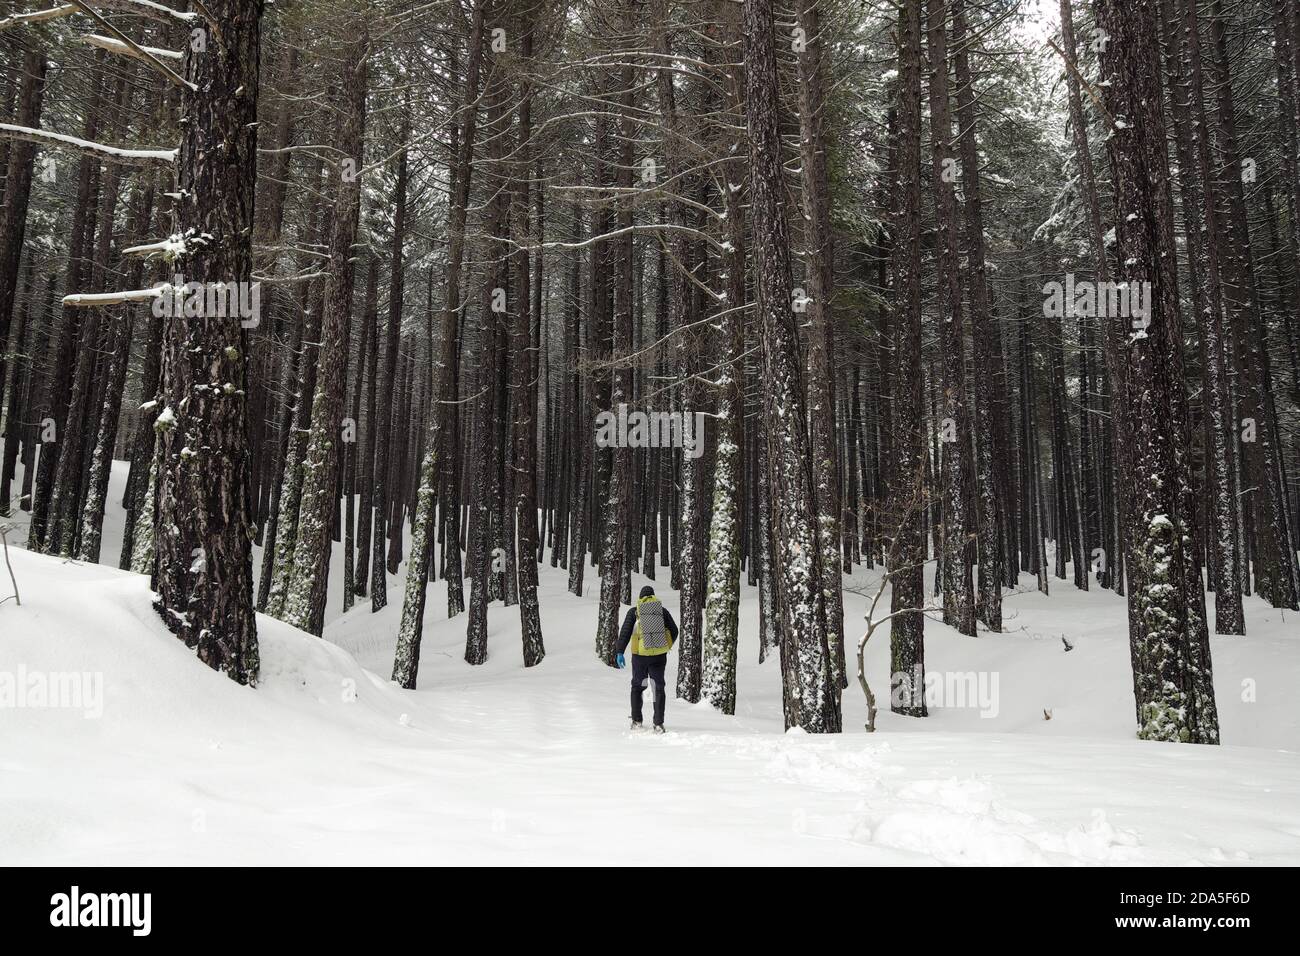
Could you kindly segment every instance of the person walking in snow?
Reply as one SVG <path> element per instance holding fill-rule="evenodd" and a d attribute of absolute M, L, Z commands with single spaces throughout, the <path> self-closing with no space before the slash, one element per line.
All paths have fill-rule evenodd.
<path fill-rule="evenodd" d="M 626 667 L 625 654 L 630 642 L 632 646 L 631 715 L 631 730 L 640 730 L 643 726 L 642 694 L 647 679 L 654 683 L 654 733 L 664 733 L 665 697 L 665 675 L 667 655 L 678 636 L 678 628 L 671 615 L 656 597 L 653 586 L 646 585 L 641 589 L 637 603 L 628 610 L 621 626 L 616 661 L 619 668 Z"/>

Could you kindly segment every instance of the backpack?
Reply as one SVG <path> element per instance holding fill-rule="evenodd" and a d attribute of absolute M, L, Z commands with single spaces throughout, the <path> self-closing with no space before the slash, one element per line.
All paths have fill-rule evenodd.
<path fill-rule="evenodd" d="M 637 622 L 634 634 L 634 652 L 644 656 L 656 656 L 668 653 L 671 642 L 665 627 L 662 605 L 656 596 L 648 596 L 637 601 Z"/>

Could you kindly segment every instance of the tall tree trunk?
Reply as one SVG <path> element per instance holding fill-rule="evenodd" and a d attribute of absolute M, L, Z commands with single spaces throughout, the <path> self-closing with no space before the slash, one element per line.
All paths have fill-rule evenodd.
<path fill-rule="evenodd" d="M 953 12 L 953 54 L 955 69 L 964 216 L 974 358 L 973 406 L 975 430 L 975 475 L 978 521 L 978 590 L 976 596 L 976 616 L 991 631 L 1002 631 L 1001 583 L 1003 579 L 1000 506 L 995 471 L 1005 452 L 998 446 L 993 397 L 992 369 L 996 368 L 994 338 L 998 333 L 992 322 L 986 276 L 981 176 L 978 150 L 976 96 L 971 66 L 965 0 L 951 0 Z"/>
<path fill-rule="evenodd" d="M 897 310 L 892 322 L 895 363 L 893 370 L 891 400 L 893 459 L 889 468 L 890 506 L 888 572 L 891 582 L 891 711 L 910 716 L 928 716 L 924 694 L 924 617 L 920 610 L 925 606 L 923 514 L 925 504 L 922 406 L 921 337 L 921 0 L 905 0 L 899 11 L 898 207 L 894 230 L 898 238 L 894 251 L 893 280 Z"/>
<path fill-rule="evenodd" d="M 1113 376 L 1136 385 L 1115 409 L 1122 465 L 1121 473 L 1130 533 L 1127 543 L 1131 609 L 1140 625 L 1129 630 L 1141 737 L 1148 739 L 1217 743 L 1218 734 L 1208 649 L 1197 636 L 1204 623 L 1204 598 L 1198 579 L 1191 588 L 1187 574 L 1189 527 L 1182 491 L 1187 483 L 1187 461 L 1177 447 L 1183 431 L 1177 416 L 1181 391 L 1176 284 L 1173 274 L 1169 205 L 1160 194 L 1167 188 L 1166 137 L 1159 80 L 1151 67 L 1159 58 L 1155 7 L 1118 0 L 1097 0 L 1098 25 L 1110 39 L 1100 54 L 1104 103 L 1114 125 L 1108 146 L 1116 204 L 1120 277 L 1133 289 L 1150 288 L 1150 312 L 1143 327 L 1130 327 L 1130 319 L 1110 317 L 1106 325 L 1107 353 Z"/>
<path fill-rule="evenodd" d="M 1210 535 L 1209 562 L 1210 580 L 1215 592 L 1216 633 L 1245 634 L 1238 539 L 1240 519 L 1238 497 L 1234 488 L 1237 463 L 1223 313 L 1224 294 L 1219 247 L 1221 208 L 1218 183 L 1211 157 L 1204 98 L 1199 32 L 1195 9 L 1188 3 L 1180 19 L 1167 1 L 1164 10 L 1170 44 L 1175 46 L 1168 56 L 1186 67 L 1188 103 L 1181 105 L 1179 89 L 1173 89 L 1175 118 L 1181 118 L 1180 139 L 1188 142 L 1180 157 L 1180 170 L 1185 187 L 1183 207 L 1188 228 L 1189 258 L 1204 250 L 1204 293 L 1199 318 L 1207 441 L 1206 456 Z M 1202 275 L 1197 262 L 1194 284 Z"/>
<path fill-rule="evenodd" d="M 746 300 L 744 215 L 739 195 L 744 174 L 740 139 L 732 137 L 727 154 L 735 158 L 728 165 L 723 194 L 729 248 L 726 265 L 727 283 L 722 312 L 718 317 L 719 333 L 718 409 L 714 420 L 717 443 L 714 468 L 713 506 L 709 531 L 702 641 L 702 693 L 708 701 L 725 714 L 735 714 L 740 575 L 742 462 L 744 401 L 743 384 L 744 323 L 738 304 Z M 727 102 L 735 109 L 742 108 L 738 80 L 733 78 Z M 729 36 L 736 36 L 737 26 L 726 5 L 719 4 L 727 23 Z M 703 440 L 703 434 L 694 436 L 697 443 Z M 838 579 L 833 590 L 839 594 Z M 834 548 L 838 557 L 838 539 Z"/>
<path fill-rule="evenodd" d="M 359 471 L 357 437 L 361 430 L 362 389 L 367 380 L 368 358 L 372 351 L 372 337 L 377 334 L 376 324 L 378 271 L 378 258 L 370 255 L 361 325 L 361 337 L 357 353 L 356 372 L 353 381 L 352 401 L 349 422 L 353 431 L 353 439 L 345 444 L 345 476 L 344 493 L 346 505 L 344 532 L 344 550 L 343 611 L 348 611 L 354 606 L 357 595 L 356 559 L 357 555 L 357 504 Z"/>
<path fill-rule="evenodd" d="M 491 576 L 496 570 L 492 551 L 493 511 L 496 505 L 498 456 L 506 450 L 497 448 L 498 418 L 506 415 L 499 403 L 498 379 L 503 373 L 498 340 L 502 316 L 508 312 L 508 266 L 500 239 L 508 236 L 508 198 L 503 188 L 491 195 L 484 217 L 484 267 L 479 312 L 477 376 L 474 390 L 479 394 L 471 439 L 472 483 L 471 510 L 467 556 L 472 578 L 467 627 L 465 661 L 477 665 L 487 661 L 487 611 Z M 504 176 L 505 147 L 503 141 L 509 127 L 509 115 L 505 106 L 508 90 L 500 69 L 491 69 L 484 97 L 487 117 L 484 129 L 487 168 L 496 176 Z"/>
<path fill-rule="evenodd" d="M 1236 351 L 1244 465 L 1250 488 L 1245 497 L 1253 511 L 1256 549 L 1256 590 L 1274 607 L 1300 609 L 1300 583 L 1287 515 L 1287 497 L 1282 478 L 1281 453 L 1267 342 L 1268 329 L 1262 313 L 1247 220 L 1241 160 L 1236 129 L 1234 93 L 1220 2 L 1212 0 L 1209 23 L 1209 51 L 1207 77 L 1216 90 L 1215 139 L 1222 166 L 1220 176 L 1227 208 L 1220 224 L 1226 274 L 1225 290 L 1232 308 L 1232 346 Z"/>
<path fill-rule="evenodd" d="M 77 558 L 97 564 L 100 556 L 102 529 L 127 369 L 132 335 L 133 317 L 128 310 L 110 317 L 109 352 L 104 368 L 105 391 L 95 418 L 97 425 L 90 463 L 90 481 L 81 516 Z M 135 204 L 127 236 L 134 244 L 144 239 L 151 218 L 155 187 L 150 181 L 147 186 L 137 182 Z M 127 270 L 125 288 L 139 288 L 145 269 L 140 261 Z"/>
<path fill-rule="evenodd" d="M 943 490 L 942 564 L 944 621 L 962 633 L 973 636 L 976 631 L 971 567 L 967 539 L 966 511 L 969 494 L 969 476 L 966 469 L 967 456 L 963 451 L 970 439 L 964 368 L 965 333 L 958 251 L 960 247 L 958 216 L 955 192 L 956 164 L 952 144 L 945 0 L 927 0 L 928 25 L 929 91 L 932 138 L 932 171 L 941 235 L 939 256 L 942 371 L 941 417 Z"/>
<path fill-rule="evenodd" d="M 383 358 L 382 376 L 379 380 L 374 428 L 375 442 L 372 533 L 370 568 L 372 612 L 377 612 L 387 605 L 386 551 L 390 505 L 390 488 L 394 466 L 391 437 L 401 331 L 405 273 L 404 258 L 408 180 L 407 142 L 410 130 L 404 130 L 398 160 L 398 172 L 394 188 L 393 204 L 394 210 L 388 322 Z"/>
<path fill-rule="evenodd" d="M 512 519 L 517 530 L 517 585 L 520 614 L 524 667 L 539 665 L 545 656 L 537 593 L 539 552 L 535 454 L 537 425 L 535 394 L 536 371 L 532 359 L 532 319 L 540 298 L 534 303 L 528 249 L 541 239 L 542 222 L 539 214 L 536 237 L 530 235 L 529 222 L 530 202 L 529 185 L 525 177 L 517 184 L 511 209 L 512 229 L 517 250 L 514 254 L 516 290 L 510 345 L 511 390 L 513 411 L 510 418 L 514 431 L 513 471 L 515 499 Z M 532 135 L 531 109 L 533 85 L 522 82 L 518 112 L 518 163 L 526 178 L 531 167 Z M 523 62 L 532 65 L 535 7 L 520 13 L 521 51 Z M 540 265 L 542 253 L 539 248 L 534 254 Z M 630 259 L 631 235 L 627 238 Z"/>
<path fill-rule="evenodd" d="M 257 682 L 259 659 L 253 603 L 248 475 L 248 427 L 245 396 L 246 338 L 240 322 L 227 317 L 201 317 L 196 321 L 172 316 L 165 319 L 162 391 L 167 405 L 162 414 L 157 500 L 156 573 L 157 608 L 165 623 L 209 665 L 241 683 Z M 188 246 L 177 262 L 184 274 L 205 282 L 250 282 L 254 192 L 256 177 L 256 130 L 261 0 L 209 0 L 207 5 L 221 28 L 207 36 L 205 53 L 187 47 L 184 76 L 195 88 L 186 94 L 186 117 L 178 159 L 180 198 L 177 231 L 182 236 L 213 236 L 212 240 Z"/>
<path fill-rule="evenodd" d="M 822 584 L 821 541 L 816 527 L 817 503 L 812 471 L 798 328 L 793 311 L 792 280 L 779 133 L 777 79 L 771 0 L 744 0 L 743 13 L 751 197 L 756 256 L 755 268 L 765 384 L 764 397 L 774 520 L 778 541 L 775 555 L 782 616 L 783 652 L 793 657 L 798 683 L 796 724 L 809 732 L 838 732 L 840 728 L 838 701 L 840 687 L 833 685 Z"/>
<path fill-rule="evenodd" d="M 36 148 L 34 143 L 17 141 L 9 148 L 0 211 L 0 399 L 4 396 L 7 367 L 6 356 L 24 238 Z M 39 128 L 46 81 L 47 64 L 41 40 L 35 40 L 24 56 L 21 69 L 21 89 L 17 97 L 16 124 L 28 128 Z"/>
<path fill-rule="evenodd" d="M 800 150 L 803 170 L 802 185 L 803 212 L 808 247 L 806 307 L 809 332 L 808 383 L 811 446 L 819 532 L 822 544 L 821 571 L 828 639 L 831 646 L 832 681 L 842 689 L 848 686 L 845 658 L 840 537 L 840 486 L 836 453 L 834 393 L 835 371 L 831 303 L 833 292 L 833 237 L 830 218 L 830 187 L 824 126 L 825 88 L 822 26 L 817 0 L 796 0 L 797 25 L 802 31 L 802 42 L 796 45 L 799 79 Z"/>
<path fill-rule="evenodd" d="M 350 30 L 339 86 L 343 94 L 338 142 L 341 155 L 355 160 L 355 170 L 342 165 L 329 248 L 329 272 L 325 283 L 316 383 L 302 468 L 302 490 L 283 621 L 318 636 L 323 632 L 341 445 L 354 275 L 352 248 L 357 234 L 361 197 L 360 169 L 362 165 L 368 68 L 369 30 L 364 11 Z M 405 162 L 405 152 L 399 160 L 399 170 Z"/>
<path fill-rule="evenodd" d="M 633 139 L 635 135 L 631 113 L 635 106 L 632 69 L 628 65 L 620 70 L 617 87 L 620 91 L 619 160 L 616 176 L 616 188 L 624 198 L 619 206 L 616 223 L 621 235 L 609 242 L 615 259 L 614 304 L 611 358 L 618 363 L 612 375 L 612 386 L 608 409 L 621 415 L 632 396 L 632 374 L 627 358 L 633 350 L 632 274 L 633 270 L 632 208 L 627 198 L 632 189 Z M 620 442 L 613 450 L 603 521 L 603 538 L 601 556 L 601 582 L 596 641 L 596 656 L 610 666 L 614 666 L 619 625 L 619 599 L 622 585 L 629 520 L 631 514 L 632 450 Z M 632 9 L 629 5 L 624 8 L 625 19 Z"/>

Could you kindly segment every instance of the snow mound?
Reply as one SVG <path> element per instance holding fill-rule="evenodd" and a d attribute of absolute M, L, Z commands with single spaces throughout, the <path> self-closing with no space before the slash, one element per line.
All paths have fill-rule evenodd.
<path fill-rule="evenodd" d="M 14 671 L 21 664 L 31 683 L 38 676 L 74 673 L 94 675 L 102 687 L 102 714 L 87 720 L 83 709 L 27 704 L 6 711 L 5 724 L 17 730 L 48 731 L 52 725 L 108 739 L 144 724 L 166 726 L 170 734 L 206 737 L 239 731 L 255 731 L 276 739 L 318 724 L 318 731 L 381 733 L 396 726 L 411 704 L 393 684 L 362 667 L 343 649 L 265 616 L 258 615 L 261 678 L 257 689 L 242 687 L 198 662 L 194 653 L 167 630 L 152 606 L 153 596 L 143 576 L 16 550 L 10 552 L 24 602 L 21 607 L 9 602 L 0 611 L 4 637 L 0 649 L 0 670 Z"/>

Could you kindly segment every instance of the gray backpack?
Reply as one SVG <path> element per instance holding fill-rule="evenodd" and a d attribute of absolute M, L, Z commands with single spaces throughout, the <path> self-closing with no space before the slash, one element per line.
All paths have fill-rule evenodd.
<path fill-rule="evenodd" d="M 669 649 L 670 639 L 665 627 L 662 603 L 655 597 L 649 596 L 639 600 L 637 606 L 637 621 L 636 632 L 640 639 L 641 654 L 649 656 L 653 656 L 666 653 Z"/>

